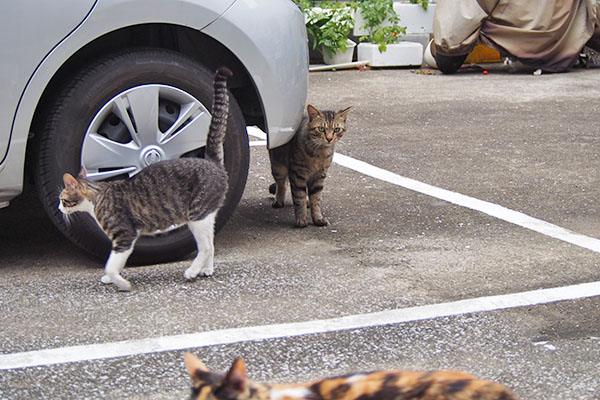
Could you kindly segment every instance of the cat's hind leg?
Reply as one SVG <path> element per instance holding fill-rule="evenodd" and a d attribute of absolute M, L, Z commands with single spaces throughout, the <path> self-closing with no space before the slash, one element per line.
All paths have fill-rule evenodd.
<path fill-rule="evenodd" d="M 275 181 L 276 182 L 269 187 L 269 192 L 275 196 L 272 206 L 275 208 L 283 208 L 285 203 L 286 185 L 288 177 L 288 172 L 287 157 L 284 150 L 275 149 L 269 151 L 272 175 Z"/>
<path fill-rule="evenodd" d="M 118 252 L 114 250 L 110 254 L 105 266 L 105 275 L 101 278 L 101 282 L 105 284 L 113 283 L 122 291 L 131 291 L 131 284 L 127 280 L 120 276 L 121 273 L 125 266 L 126 262 L 133 250 L 133 243 L 130 248 L 126 250 Z"/>
<path fill-rule="evenodd" d="M 287 175 L 282 179 L 276 179 L 275 183 L 271 185 L 270 190 L 269 188 L 270 193 L 275 195 L 272 205 L 273 208 L 283 208 L 285 204 L 285 197 L 286 189 Z"/>
<path fill-rule="evenodd" d="M 212 276 L 214 269 L 214 227 L 217 211 L 214 211 L 201 220 L 188 222 L 188 226 L 196 241 L 198 249 L 198 252 L 190 267 L 183 273 L 186 280 L 194 280 L 198 275 L 207 276 Z"/>

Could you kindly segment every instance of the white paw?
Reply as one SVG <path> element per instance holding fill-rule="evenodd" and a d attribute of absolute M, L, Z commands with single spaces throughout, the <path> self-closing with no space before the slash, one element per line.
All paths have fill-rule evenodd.
<path fill-rule="evenodd" d="M 131 289 L 131 284 L 126 280 L 122 278 L 119 280 L 117 280 L 113 283 L 117 286 L 120 291 L 130 291 Z"/>
<path fill-rule="evenodd" d="M 204 276 L 208 277 L 213 275 L 214 269 L 214 268 L 211 262 L 210 265 L 206 265 L 201 268 L 200 273 L 203 277 Z"/>
<path fill-rule="evenodd" d="M 184 278 L 189 281 L 196 279 L 196 277 L 200 275 L 205 277 L 212 276 L 213 272 L 213 270 L 212 266 L 208 268 L 206 267 L 201 268 L 198 270 L 192 266 L 192 267 L 188 268 L 184 273 Z"/>
<path fill-rule="evenodd" d="M 103 275 L 100 281 L 104 284 L 108 284 L 112 283 L 115 284 L 120 291 L 129 291 L 131 290 L 131 286 L 130 282 L 123 278 L 119 275 L 112 277 L 108 275 Z"/>
<path fill-rule="evenodd" d="M 189 281 L 193 280 L 196 278 L 197 274 L 195 274 L 191 271 L 189 270 L 192 268 L 188 268 L 184 273 L 184 278 Z"/>

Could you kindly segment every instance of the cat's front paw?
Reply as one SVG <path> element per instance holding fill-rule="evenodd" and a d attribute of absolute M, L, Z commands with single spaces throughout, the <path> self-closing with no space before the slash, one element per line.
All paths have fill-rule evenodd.
<path fill-rule="evenodd" d="M 105 284 L 109 284 L 112 283 L 112 279 L 107 275 L 103 275 L 101 279 L 101 283 Z"/>
<path fill-rule="evenodd" d="M 323 217 L 319 218 L 313 219 L 313 222 L 315 226 L 325 226 L 329 225 L 329 221 L 326 217 Z"/>
<path fill-rule="evenodd" d="M 308 226 L 308 222 L 306 217 L 298 219 L 297 219 L 295 223 L 295 226 L 299 228 L 304 228 Z"/>

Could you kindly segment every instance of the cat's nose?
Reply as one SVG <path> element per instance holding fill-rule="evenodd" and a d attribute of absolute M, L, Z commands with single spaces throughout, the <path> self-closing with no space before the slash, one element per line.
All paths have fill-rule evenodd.
<path fill-rule="evenodd" d="M 333 136 L 331 137 L 326 137 L 326 140 L 330 143 L 333 141 L 334 137 Z"/>

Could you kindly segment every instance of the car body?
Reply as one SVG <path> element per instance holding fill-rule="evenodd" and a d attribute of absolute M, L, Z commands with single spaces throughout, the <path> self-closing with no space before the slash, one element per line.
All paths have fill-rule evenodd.
<path fill-rule="evenodd" d="M 221 65 L 227 66 L 235 73 L 228 86 L 245 125 L 256 125 L 267 133 L 268 147 L 274 147 L 286 143 L 292 136 L 301 119 L 306 100 L 308 83 L 308 54 L 305 29 L 301 13 L 291 0 L 185 0 L 61 0 L 57 3 L 38 0 L 8 0 L 0 16 L 0 45 L 4 52 L 0 66 L 0 86 L 4 89 L 0 101 L 0 206 L 7 206 L 11 200 L 22 192 L 27 177 L 57 175 L 62 163 L 72 170 L 89 161 L 81 146 L 60 146 L 61 138 L 52 128 L 56 114 L 66 110 L 63 97 L 74 96 L 67 91 L 80 72 L 92 65 L 99 67 L 108 54 L 125 54 L 134 49 L 158 50 L 167 62 L 170 54 L 176 53 L 185 57 L 188 63 L 195 63 L 204 71 L 214 71 Z M 247 137 L 238 139 L 238 154 L 246 159 L 231 173 L 240 175 L 234 202 L 239 201 L 247 173 Z M 77 153 L 80 165 L 60 159 L 56 161 L 47 154 L 46 130 L 57 136 L 56 157 L 61 159 L 60 152 Z M 89 115 L 73 115 L 73 120 L 86 119 L 82 126 L 88 131 L 69 135 L 84 135 L 81 139 L 90 142 L 93 117 L 99 117 L 100 109 L 89 109 Z M 42 198 L 42 202 L 59 228 L 65 231 L 53 210 L 53 201 Z M 120 101 L 117 95 L 127 92 L 124 85 L 113 99 L 103 98 L 101 103 L 114 108 Z M 196 100 L 199 113 L 211 109 L 210 100 Z M 55 176 L 46 183 L 35 183 L 39 191 L 50 193 L 48 182 L 56 182 Z M 159 72 L 154 72 L 154 81 L 145 82 L 160 88 L 163 83 Z M 127 76 L 135 78 L 135 71 L 130 68 Z M 169 89 L 173 94 L 179 90 L 175 85 Z M 56 163 L 52 168 L 45 168 L 46 163 Z"/>

